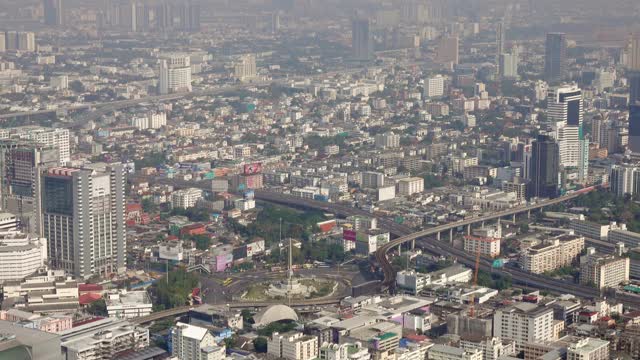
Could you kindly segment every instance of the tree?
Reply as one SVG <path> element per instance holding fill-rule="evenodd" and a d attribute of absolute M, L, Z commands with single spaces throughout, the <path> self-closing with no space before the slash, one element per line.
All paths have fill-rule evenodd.
<path fill-rule="evenodd" d="M 86 90 L 82 82 L 78 80 L 74 80 L 69 83 L 69 88 L 73 91 L 77 93 L 82 93 L 86 91 Z"/>
<path fill-rule="evenodd" d="M 106 303 L 104 299 L 100 299 L 98 300 L 93 302 L 89 304 L 87 308 L 87 312 L 92 315 L 97 316 L 108 316 L 106 305 Z"/>
<path fill-rule="evenodd" d="M 257 353 L 266 353 L 267 351 L 267 339 L 264 337 L 258 337 L 253 340 L 253 344 L 254 348 Z"/>
<path fill-rule="evenodd" d="M 149 213 L 155 212 L 157 210 L 157 206 L 154 202 L 152 198 L 147 197 L 142 200 L 141 204 L 144 212 Z"/>
<path fill-rule="evenodd" d="M 164 305 L 166 309 L 168 309 L 181 306 L 186 305 L 188 297 L 194 288 L 198 287 L 198 280 L 196 275 L 187 272 L 183 269 L 178 269 L 178 270 L 170 272 L 157 282 L 152 289 L 155 293 L 156 299 L 155 303 Z"/>

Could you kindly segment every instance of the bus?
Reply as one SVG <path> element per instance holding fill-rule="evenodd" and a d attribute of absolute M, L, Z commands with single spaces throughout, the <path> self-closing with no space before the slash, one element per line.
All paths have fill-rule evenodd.
<path fill-rule="evenodd" d="M 233 281 L 233 279 L 231 278 L 227 278 L 225 281 L 224 279 L 223 286 L 229 286 Z"/>

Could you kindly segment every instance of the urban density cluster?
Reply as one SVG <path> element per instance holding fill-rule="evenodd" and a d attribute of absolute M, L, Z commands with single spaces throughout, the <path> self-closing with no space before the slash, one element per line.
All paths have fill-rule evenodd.
<path fill-rule="evenodd" d="M 260 360 L 585 360 L 640 359 L 640 6 L 635 1 L 471 0 L 20 0 L 0 1 L 0 359 L 69 360 Z"/>

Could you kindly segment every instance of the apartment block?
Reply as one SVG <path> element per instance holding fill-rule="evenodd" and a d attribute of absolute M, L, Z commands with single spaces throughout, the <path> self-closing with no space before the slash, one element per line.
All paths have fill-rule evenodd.
<path fill-rule="evenodd" d="M 580 283 L 592 285 L 600 289 L 611 287 L 615 287 L 629 280 L 630 272 L 630 259 L 627 257 L 618 257 L 611 255 L 604 255 L 596 254 L 594 248 L 588 248 L 587 255 L 580 257 Z"/>
<path fill-rule="evenodd" d="M 524 343 L 529 342 L 542 342 L 554 339 L 553 328 L 554 313 L 552 308 L 540 306 L 530 303 L 521 303 L 505 308 L 500 308 L 494 313 L 493 322 L 493 326 L 494 336 L 503 339 L 507 339 L 515 341 L 517 350 L 521 350 Z"/>
<path fill-rule="evenodd" d="M 520 263 L 523 269 L 532 273 L 538 274 L 558 269 L 562 267 L 569 266 L 576 260 L 584 248 L 584 237 L 575 235 L 563 235 L 549 240 L 546 240 L 523 251 L 520 256 Z"/>

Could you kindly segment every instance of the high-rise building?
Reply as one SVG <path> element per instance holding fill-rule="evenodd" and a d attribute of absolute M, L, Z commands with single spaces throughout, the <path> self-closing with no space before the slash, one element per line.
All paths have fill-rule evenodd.
<path fill-rule="evenodd" d="M 512 53 L 504 53 L 499 55 L 499 75 L 504 78 L 517 78 L 518 76 L 519 56 L 516 48 L 515 47 Z"/>
<path fill-rule="evenodd" d="M 32 32 L 17 32 L 15 42 L 16 45 L 15 50 L 26 52 L 34 52 L 36 49 L 35 34 Z"/>
<path fill-rule="evenodd" d="M 47 256 L 47 248 L 46 239 L 36 236 L 32 236 L 16 231 L 0 231 L 0 282 L 11 281 L 20 281 L 25 278 L 34 274 L 38 270 L 45 267 Z"/>
<path fill-rule="evenodd" d="M 180 30 L 187 31 L 200 31 L 200 5 L 191 1 L 186 2 L 188 3 L 177 5 L 177 12 L 179 17 L 180 23 Z"/>
<path fill-rule="evenodd" d="M 42 171 L 50 166 L 59 166 L 59 151 L 52 146 L 42 145 L 32 141 L 7 139 L 0 141 L 0 192 L 2 209 L 15 214 L 18 218 L 23 231 L 32 234 L 42 235 L 41 206 L 41 195 L 40 191 Z"/>
<path fill-rule="evenodd" d="M 595 248 L 587 248 L 587 254 L 580 257 L 580 283 L 594 286 L 599 289 L 616 287 L 622 283 L 629 281 L 630 267 L 630 259 L 627 257 L 619 257 L 612 255 L 606 255 L 596 254 Z"/>
<path fill-rule="evenodd" d="M 17 128 L 11 129 L 11 137 L 15 137 L 21 139 L 30 140 L 40 144 L 57 148 L 59 155 L 60 162 L 64 164 L 70 160 L 70 143 L 69 130 L 67 129 L 39 127 L 35 126 L 26 126 Z"/>
<path fill-rule="evenodd" d="M 373 59 L 373 43 L 370 26 L 370 20 L 365 18 L 354 18 L 352 21 L 352 50 L 354 59 L 360 61 L 369 61 Z"/>
<path fill-rule="evenodd" d="M 541 198 L 554 198 L 558 196 L 559 170 L 559 159 L 558 161 L 559 151 L 558 144 L 548 136 L 540 135 L 532 144 L 531 159 L 529 173 L 531 181 L 527 187 L 528 198 L 540 197 Z"/>
<path fill-rule="evenodd" d="M 307 336 L 298 332 L 293 332 L 280 334 L 276 332 L 268 339 L 268 346 L 267 353 L 272 356 L 289 360 L 309 360 L 317 358 L 318 354 L 318 341 L 317 337 Z"/>
<path fill-rule="evenodd" d="M 88 278 L 94 275 L 106 276 L 113 273 L 121 273 L 126 270 L 126 230 L 124 226 L 125 196 L 126 179 L 124 166 L 120 164 L 91 164 L 81 168 L 50 168 L 42 174 L 42 208 L 43 236 L 49 240 L 49 256 L 52 267 L 62 269 L 79 278 Z"/>
<path fill-rule="evenodd" d="M 55 26 L 59 26 L 64 24 L 64 17 L 63 0 L 43 0 L 44 19 L 45 25 Z"/>
<path fill-rule="evenodd" d="M 432 77 L 427 78 L 424 80 L 423 91 L 423 97 L 426 99 L 436 97 L 440 97 L 444 95 L 444 77 L 441 75 L 437 75 Z"/>
<path fill-rule="evenodd" d="M 544 77 L 549 81 L 556 81 L 561 80 L 565 77 L 566 67 L 566 55 L 567 51 L 566 36 L 564 33 L 550 33 L 546 35 L 545 56 L 545 70 Z"/>
<path fill-rule="evenodd" d="M 496 33 L 496 57 L 497 73 L 502 75 L 503 71 L 501 60 L 502 56 L 505 52 L 505 27 L 502 21 L 497 24 Z"/>
<path fill-rule="evenodd" d="M 606 360 L 610 359 L 609 350 L 610 341 L 593 338 L 578 339 L 578 342 L 570 344 L 567 349 L 567 360 Z"/>
<path fill-rule="evenodd" d="M 528 342 L 541 342 L 548 341 L 553 339 L 553 327 L 554 313 L 553 308 L 549 307 L 540 306 L 530 303 L 521 303 L 505 308 L 500 308 L 494 313 L 493 322 L 493 326 L 494 336 L 499 338 L 512 340 L 516 342 L 516 351 L 521 350 L 524 344 Z"/>
<path fill-rule="evenodd" d="M 582 132 L 582 128 L 580 128 L 579 138 L 578 161 L 578 182 L 581 184 L 585 184 L 588 182 L 589 164 L 589 140 L 585 138 Z"/>
<path fill-rule="evenodd" d="M 149 330 L 144 327 L 136 325 L 126 320 L 121 320 L 113 318 L 106 318 L 71 328 L 62 332 L 62 339 L 58 343 L 57 353 L 59 354 L 61 347 L 64 358 L 73 359 L 102 359 L 114 357 L 118 353 L 132 352 L 141 350 L 149 347 Z"/>
<path fill-rule="evenodd" d="M 1 31 L 0 32 L 0 53 L 2 53 L 6 51 L 7 50 L 6 45 L 6 36 L 5 32 Z"/>
<path fill-rule="evenodd" d="M 437 48 L 436 55 L 436 62 L 442 64 L 451 64 L 456 65 L 459 61 L 459 40 L 458 36 L 443 36 L 440 40 Z"/>
<path fill-rule="evenodd" d="M 547 98 L 548 106 L 547 105 L 549 119 L 553 121 L 562 121 L 565 125 L 574 126 L 581 126 L 583 121 L 583 112 L 582 91 L 578 86 L 574 85 L 554 87 L 549 89 Z"/>
<path fill-rule="evenodd" d="M 183 54 L 169 54 L 161 57 L 159 64 L 159 75 L 158 90 L 161 95 L 180 92 L 189 92 L 192 90 L 191 75 L 190 56 Z"/>
<path fill-rule="evenodd" d="M 640 102 L 636 102 L 636 103 L 629 105 L 629 130 L 629 138 L 628 142 L 629 148 L 633 153 L 640 153 Z M 640 75 L 638 79 L 640 80 Z"/>
<path fill-rule="evenodd" d="M 611 192 L 617 196 L 621 197 L 627 194 L 632 195 L 640 193 L 640 170 L 637 166 L 626 165 L 613 165 L 610 170 L 609 181 L 611 188 Z"/>
<path fill-rule="evenodd" d="M 240 81 L 244 81 L 256 78 L 257 75 L 256 58 L 254 54 L 246 54 L 241 57 L 234 65 L 234 77 Z"/>
<path fill-rule="evenodd" d="M 225 359 L 225 346 L 217 346 L 214 336 L 205 328 L 179 322 L 171 330 L 172 355 L 181 360 L 221 360 Z"/>
<path fill-rule="evenodd" d="M 629 53 L 629 58 L 628 69 L 633 70 L 640 71 L 640 32 L 632 36 L 630 40 Z"/>

